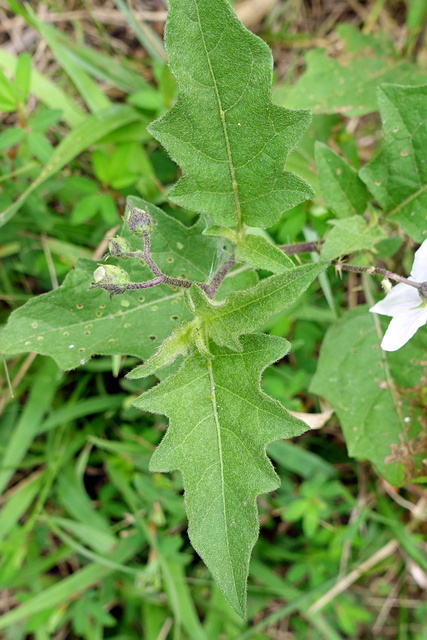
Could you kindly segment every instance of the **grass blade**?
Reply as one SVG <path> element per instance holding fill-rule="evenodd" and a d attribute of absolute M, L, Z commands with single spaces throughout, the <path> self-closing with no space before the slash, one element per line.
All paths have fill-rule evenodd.
<path fill-rule="evenodd" d="M 24 191 L 17 200 L 0 214 L 0 227 L 7 223 L 19 210 L 30 194 L 46 180 L 55 174 L 84 150 L 86 149 L 109 133 L 131 122 L 137 121 L 140 117 L 138 113 L 129 106 L 121 105 L 116 105 L 96 115 L 89 116 L 64 139 L 55 149 L 48 164 L 43 169 L 36 180 Z"/>

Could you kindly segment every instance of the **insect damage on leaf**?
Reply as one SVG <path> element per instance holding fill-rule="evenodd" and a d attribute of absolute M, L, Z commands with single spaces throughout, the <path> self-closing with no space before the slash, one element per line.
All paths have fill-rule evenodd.
<path fill-rule="evenodd" d="M 208 214 L 219 224 L 242 228 L 243 224 L 266 227 L 277 221 L 282 213 L 314 195 L 312 189 L 302 178 L 282 169 L 286 158 L 299 141 L 311 119 L 309 110 L 288 110 L 271 103 L 272 55 L 266 43 L 245 29 L 236 17 L 226 0 L 170 0 L 165 39 L 169 62 L 178 84 L 178 99 L 173 108 L 149 127 L 150 133 L 159 140 L 182 169 L 183 176 L 170 192 L 170 199 L 187 208 Z"/>

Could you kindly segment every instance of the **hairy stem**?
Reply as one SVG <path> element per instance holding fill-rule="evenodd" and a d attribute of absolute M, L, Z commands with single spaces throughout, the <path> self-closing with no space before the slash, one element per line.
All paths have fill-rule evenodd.
<path fill-rule="evenodd" d="M 375 273 L 381 275 L 386 278 L 392 280 L 403 283 L 418 289 L 422 289 L 423 283 L 415 282 L 397 274 L 381 268 L 370 266 L 372 267 L 366 267 L 351 265 L 339 262 L 333 262 L 333 264 L 338 271 L 342 270 L 355 272 L 372 274 Z"/>
<path fill-rule="evenodd" d="M 205 285 L 202 285 L 202 287 L 207 294 L 209 298 L 213 298 L 218 290 L 219 287 L 229 271 L 233 266 L 235 262 L 234 256 L 231 256 L 221 265 L 216 273 L 212 278 L 210 282 Z"/>
<path fill-rule="evenodd" d="M 282 250 L 286 255 L 295 255 L 300 253 L 319 252 L 323 243 L 323 240 L 319 240 L 317 241 L 313 241 L 282 245 L 278 245 L 278 248 Z"/>

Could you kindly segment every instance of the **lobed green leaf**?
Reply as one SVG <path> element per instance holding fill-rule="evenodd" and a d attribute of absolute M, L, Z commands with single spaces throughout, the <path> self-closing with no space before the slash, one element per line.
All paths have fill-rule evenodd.
<path fill-rule="evenodd" d="M 300 139 L 310 120 L 308 110 L 287 110 L 271 103 L 272 55 L 267 45 L 244 28 L 234 14 L 226 0 L 217 0 L 214 4 L 201 0 L 171 0 L 165 34 L 165 41 L 169 62 L 178 84 L 178 100 L 173 108 L 149 127 L 150 133 L 159 140 L 182 169 L 183 176 L 170 192 L 170 199 L 184 207 L 209 214 L 218 224 L 242 228 L 243 224 L 266 227 L 277 221 L 282 212 L 313 196 L 312 188 L 299 177 L 283 170 L 284 161 Z"/>
<path fill-rule="evenodd" d="M 391 41 L 374 35 L 362 34 L 349 24 L 340 24 L 337 30 L 343 44 L 342 52 L 338 59 L 334 59 L 327 55 L 323 48 L 310 51 L 306 56 L 307 70 L 293 87 L 279 87 L 274 96 L 279 103 L 291 107 L 311 107 L 315 113 L 341 113 L 349 117 L 358 116 L 377 111 L 376 90 L 381 83 L 392 82 L 408 85 L 418 85 L 426 82 L 427 76 L 426 72 L 410 62 L 399 58 Z"/>
<path fill-rule="evenodd" d="M 289 349 L 289 343 L 284 338 L 254 334 L 241 337 L 241 352 L 237 353 L 211 344 L 212 359 L 208 359 L 197 351 L 187 358 L 178 372 L 142 395 L 134 404 L 142 410 L 165 414 L 171 418 L 168 432 L 154 454 L 150 464 L 151 471 L 165 472 L 179 469 L 183 475 L 186 508 L 189 521 L 189 536 L 194 547 L 206 564 L 230 603 L 240 615 L 245 616 L 246 585 L 251 551 L 258 534 L 256 496 L 277 488 L 279 480 L 266 455 L 266 446 L 270 441 L 299 435 L 307 429 L 307 425 L 292 416 L 277 402 L 263 393 L 259 385 L 262 371 L 271 363 L 283 357 Z"/>

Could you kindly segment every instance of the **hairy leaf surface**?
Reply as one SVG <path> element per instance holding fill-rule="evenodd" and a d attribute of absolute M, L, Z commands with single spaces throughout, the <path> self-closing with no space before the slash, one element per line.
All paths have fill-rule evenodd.
<path fill-rule="evenodd" d="M 6 326 L 0 332 L 0 353 L 15 354 L 31 351 L 52 357 L 62 369 L 71 369 L 83 364 L 93 355 L 127 354 L 145 358 L 152 354 L 156 347 L 168 336 L 184 317 L 190 317 L 181 292 L 172 291 L 170 287 L 161 286 L 148 289 L 142 294 L 138 292 L 129 292 L 110 300 L 108 294 L 100 289 L 88 291 L 97 264 L 91 261 L 80 260 L 59 289 L 34 298 L 12 313 Z M 142 272 L 149 279 L 147 269 L 135 271 L 140 278 Z"/>
<path fill-rule="evenodd" d="M 245 263 L 259 269 L 264 269 L 276 273 L 282 273 L 287 270 L 296 267 L 290 258 L 286 255 L 275 245 L 264 237 L 259 235 L 246 234 L 241 243 L 237 245 L 235 253 L 236 261 Z"/>
<path fill-rule="evenodd" d="M 244 28 L 238 20 L 226 0 L 170 0 L 165 42 L 170 65 L 178 83 L 178 101 L 172 109 L 149 127 L 149 131 L 158 139 L 183 170 L 183 176 L 170 192 L 170 199 L 187 208 L 210 214 L 217 223 L 241 228 L 243 224 L 266 227 L 278 220 L 282 212 L 313 196 L 312 188 L 299 177 L 282 169 L 287 156 L 296 145 L 311 119 L 308 110 L 287 110 L 271 103 L 272 55 L 267 45 Z"/>
<path fill-rule="evenodd" d="M 256 496 L 277 488 L 279 480 L 266 455 L 266 445 L 274 440 L 300 435 L 308 426 L 292 416 L 277 402 L 262 392 L 259 385 L 262 371 L 271 363 L 283 357 L 289 349 L 289 343 L 282 338 L 254 334 L 241 337 L 242 350 L 239 354 L 212 344 L 211 349 L 213 358 L 209 359 L 196 352 L 187 358 L 178 372 L 142 395 L 134 404 L 140 409 L 169 416 L 170 422 L 167 434 L 153 455 L 150 465 L 151 471 L 165 472 L 179 469 L 183 475 L 186 508 L 189 522 L 189 536 L 194 547 L 206 564 L 226 597 L 240 615 L 245 616 L 246 586 L 250 555 L 258 535 Z"/>
<path fill-rule="evenodd" d="M 232 349 L 240 349 L 239 336 L 256 330 L 273 315 L 288 307 L 296 301 L 319 274 L 323 272 L 327 266 L 324 262 L 300 266 L 262 280 L 254 287 L 245 291 L 231 293 L 224 303 L 217 304 L 210 302 L 198 287 L 193 287 L 190 291 L 191 302 L 189 307 L 194 307 L 194 313 L 200 320 L 201 326 L 216 343 Z"/>
<path fill-rule="evenodd" d="M 151 358 L 128 374 L 128 378 L 140 378 L 150 375 L 159 369 L 170 364 L 180 355 L 184 355 L 190 347 L 196 346 L 200 352 L 208 353 L 208 342 L 211 338 L 219 345 L 238 351 L 242 350 L 240 339 L 241 334 L 254 332 L 273 315 L 281 311 L 295 302 L 313 281 L 327 267 L 325 263 L 305 265 L 265 279 L 249 289 L 233 292 L 221 303 L 209 300 L 198 286 L 192 286 L 187 296 L 187 303 L 195 318 L 191 322 L 185 323 L 174 332 Z"/>
<path fill-rule="evenodd" d="M 363 306 L 348 313 L 335 325 L 328 330 L 321 349 L 318 367 L 311 386 L 312 391 L 325 397 L 332 405 L 341 422 L 350 456 L 370 460 L 381 474 L 392 484 L 399 485 L 426 477 L 427 471 L 424 463 L 427 444 L 427 422 L 425 411 L 427 343 L 425 333 L 421 331 L 403 348 L 395 352 L 383 352 L 380 347 L 380 337 L 375 329 L 376 318 Z"/>
<path fill-rule="evenodd" d="M 405 233 L 418 242 L 425 240 L 427 227 L 427 163 L 424 158 L 427 145 L 427 85 L 412 87 L 405 87 L 390 85 L 382 85 L 378 90 L 378 101 L 380 109 L 385 139 L 384 148 L 374 160 L 360 171 L 360 176 L 387 214 L 401 226 Z"/>

